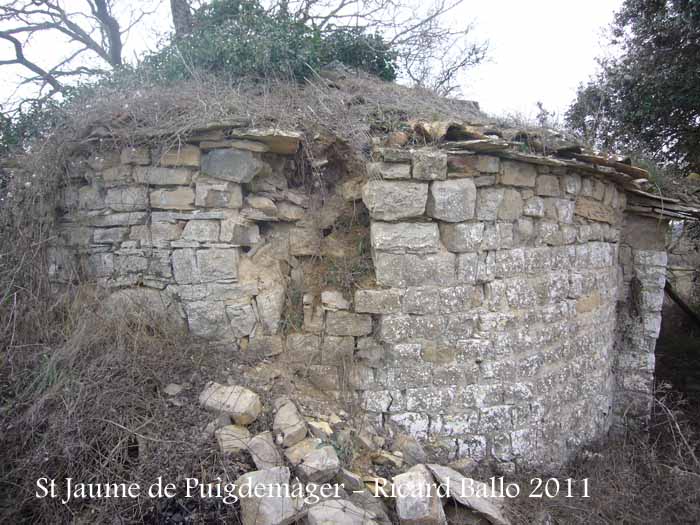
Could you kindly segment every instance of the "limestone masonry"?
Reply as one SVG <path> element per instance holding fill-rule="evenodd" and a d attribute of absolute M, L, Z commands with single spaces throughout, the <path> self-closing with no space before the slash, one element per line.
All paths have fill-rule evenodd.
<path fill-rule="evenodd" d="M 70 284 L 81 275 L 113 291 L 107 303 L 125 309 L 138 302 L 185 323 L 196 336 L 235 343 L 243 351 L 286 364 L 330 395 L 354 395 L 373 424 L 386 430 L 401 429 L 455 456 L 500 462 L 505 467 L 561 464 L 582 445 L 602 436 L 621 419 L 645 418 L 649 414 L 654 372 L 654 346 L 659 331 L 666 263 L 664 245 L 665 221 L 628 212 L 628 195 L 620 181 L 593 166 L 505 152 L 500 147 L 483 151 L 438 145 L 391 147 L 376 144 L 366 165 L 334 162 L 314 169 L 321 182 L 304 183 L 301 134 L 254 130 L 206 130 L 175 146 L 125 148 L 120 151 L 98 150 L 74 162 L 63 196 L 61 223 L 51 255 L 53 281 Z M 373 274 L 349 290 L 339 287 L 310 288 L 305 271 L 319 260 L 343 260 L 352 249 L 336 239 L 333 226 L 352 215 L 369 217 L 364 239 L 370 248 Z M 287 308 L 299 304 L 299 323 L 292 323 Z"/>

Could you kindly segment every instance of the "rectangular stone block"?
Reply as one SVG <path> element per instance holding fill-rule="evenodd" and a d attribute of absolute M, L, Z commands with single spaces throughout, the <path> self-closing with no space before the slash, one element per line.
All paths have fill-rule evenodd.
<path fill-rule="evenodd" d="M 437 224 L 433 223 L 386 223 L 373 221 L 370 228 L 371 240 L 373 249 L 391 253 L 433 253 L 439 250 L 439 233 Z"/>
<path fill-rule="evenodd" d="M 260 241 L 260 233 L 259 226 L 252 222 L 237 218 L 235 219 L 227 219 L 221 222 L 220 233 L 220 241 L 226 243 L 242 246 L 252 246 L 256 244 Z"/>
<path fill-rule="evenodd" d="M 105 204 L 113 210 L 121 212 L 143 210 L 148 207 L 148 196 L 146 186 L 125 186 L 123 187 L 115 187 L 107 189 L 105 200 Z"/>
<path fill-rule="evenodd" d="M 442 251 L 432 254 L 395 254 L 373 251 L 373 258 L 377 281 L 380 286 L 393 287 L 399 287 L 429 285 L 436 285 L 449 286 L 454 284 L 456 279 L 455 270 L 455 255 L 446 251 Z"/>
<path fill-rule="evenodd" d="M 199 168 L 201 160 L 201 152 L 199 147 L 188 144 L 175 146 L 165 151 L 161 151 L 157 157 L 160 166 L 169 167 L 188 167 Z"/>
<path fill-rule="evenodd" d="M 513 275 L 523 273 L 525 269 L 524 251 L 521 247 L 516 249 L 508 250 L 500 250 L 495 253 L 494 270 L 494 275 L 497 277 L 509 277 Z"/>
<path fill-rule="evenodd" d="M 229 181 L 221 181 L 216 179 L 204 177 L 197 178 L 195 189 L 195 203 L 198 207 L 231 208 L 237 209 L 243 207 L 243 202 L 242 191 L 240 185 Z"/>
<path fill-rule="evenodd" d="M 476 202 L 476 195 L 477 191 L 474 182 L 470 179 L 452 179 L 450 180 L 433 182 L 430 186 L 427 203 L 426 212 L 428 216 L 447 222 L 459 222 L 468 220 L 474 217 Z"/>
<path fill-rule="evenodd" d="M 167 209 L 186 210 L 194 208 L 194 193 L 192 189 L 187 187 L 180 187 L 180 188 L 169 190 L 163 189 L 155 190 L 150 193 L 150 197 L 151 207 L 161 209 Z"/>
<path fill-rule="evenodd" d="M 417 255 L 409 254 L 404 256 L 403 265 L 403 272 L 405 281 L 408 286 L 432 285 L 443 286 L 449 286 L 455 284 L 456 280 L 455 263 L 456 259 L 456 255 L 445 251 L 441 251 L 433 254 Z"/>
<path fill-rule="evenodd" d="M 373 163 L 369 163 L 367 167 L 368 174 L 370 178 L 383 179 L 411 179 L 411 165 L 407 163 L 397 163 L 375 162 Z"/>
<path fill-rule="evenodd" d="M 398 289 L 388 289 L 384 290 L 356 290 L 354 297 L 354 310 L 359 313 L 384 314 L 397 313 L 401 311 L 401 291 Z"/>
<path fill-rule="evenodd" d="M 517 189 L 507 188 L 504 191 L 503 198 L 498 208 L 497 217 L 501 220 L 513 221 L 519 218 L 523 212 L 523 199 L 520 192 Z"/>
<path fill-rule="evenodd" d="M 618 220 L 618 216 L 614 209 L 595 200 L 583 197 L 579 197 L 576 201 L 575 208 L 575 215 L 598 222 L 605 222 L 611 224 L 616 224 Z"/>
<path fill-rule="evenodd" d="M 444 152 L 437 150 L 419 149 L 412 152 L 412 178 L 419 180 L 444 180 L 447 176 L 447 156 Z"/>
<path fill-rule="evenodd" d="M 409 287 L 405 292 L 403 302 L 403 312 L 405 313 L 422 315 L 437 312 L 439 308 L 439 288 L 435 287 Z"/>
<path fill-rule="evenodd" d="M 452 154 L 448 156 L 448 171 L 453 172 L 463 173 L 469 176 L 477 176 L 481 173 L 492 174 L 498 173 L 500 168 L 500 159 L 494 156 L 482 155 Z"/>
<path fill-rule="evenodd" d="M 461 283 L 474 283 L 487 278 L 485 273 L 480 273 L 481 261 L 480 256 L 475 253 L 465 253 L 459 255 L 457 258 L 456 282 Z M 486 265 L 486 255 L 483 255 L 484 263 Z"/>
<path fill-rule="evenodd" d="M 206 283 L 221 280 L 237 280 L 238 264 L 238 250 L 234 248 L 228 249 L 215 248 L 203 250 L 197 250 L 190 248 L 174 250 L 172 254 L 173 272 L 177 284 Z"/>
<path fill-rule="evenodd" d="M 514 242 L 513 229 L 513 224 L 509 222 L 507 223 L 485 223 L 485 227 L 482 240 L 480 247 L 482 251 L 502 249 L 512 247 Z"/>
<path fill-rule="evenodd" d="M 455 400 L 457 390 L 453 387 L 428 387 L 426 388 L 411 388 L 406 390 L 405 394 L 407 410 L 417 412 L 436 414 L 445 413 Z"/>
<path fill-rule="evenodd" d="M 339 311 L 335 312 L 327 312 L 326 317 L 326 333 L 330 335 L 349 336 L 361 336 L 370 334 L 372 331 L 372 319 L 370 315 L 364 314 L 358 314 L 345 311 Z"/>
<path fill-rule="evenodd" d="M 483 291 L 481 286 L 455 286 L 457 287 L 444 288 L 440 289 L 440 312 L 445 313 L 464 312 L 480 306 L 483 300 Z"/>
<path fill-rule="evenodd" d="M 371 216 L 376 220 L 393 221 L 408 218 L 422 216 L 425 211 L 428 194 L 428 184 L 417 182 L 371 180 L 364 186 L 362 199 L 369 210 Z"/>
<path fill-rule="evenodd" d="M 500 180 L 501 184 L 505 185 L 525 187 L 535 187 L 537 175 L 537 171 L 534 165 L 522 162 L 504 161 L 501 164 L 501 169 Z"/>
<path fill-rule="evenodd" d="M 196 221 L 189 221 L 184 228 L 182 235 L 182 240 L 192 240 L 200 242 L 217 242 L 219 239 L 219 221 L 200 220 Z"/>
<path fill-rule="evenodd" d="M 109 277 L 114 271 L 114 255 L 111 253 L 99 253 L 88 256 L 86 264 L 86 272 L 89 277 L 97 278 L 104 277 Z"/>
<path fill-rule="evenodd" d="M 135 167 L 133 174 L 134 178 L 137 182 L 155 185 L 189 185 L 192 178 L 192 171 L 183 168 L 175 169 L 160 167 Z"/>
<path fill-rule="evenodd" d="M 104 243 L 109 244 L 118 243 L 124 240 L 129 230 L 127 227 L 118 227 L 116 228 L 107 228 L 103 229 L 99 228 L 94 230 L 93 237 L 93 242 L 97 244 L 102 244 Z"/>
<path fill-rule="evenodd" d="M 505 292 L 508 304 L 512 308 L 520 309 L 536 307 L 540 301 L 539 296 L 532 281 L 525 279 L 513 278 L 515 279 L 508 279 L 504 281 L 505 287 Z"/>
<path fill-rule="evenodd" d="M 504 188 L 495 188 L 487 187 L 478 189 L 477 193 L 476 216 L 478 220 L 496 220 L 499 208 L 503 199 L 504 193 Z"/>
<path fill-rule="evenodd" d="M 147 212 L 137 211 L 138 212 L 115 213 L 104 215 L 91 216 L 86 218 L 85 222 L 93 226 L 102 227 L 136 225 L 145 223 L 148 216 Z"/>
<path fill-rule="evenodd" d="M 248 151 L 233 149 L 217 149 L 204 154 L 201 161 L 201 172 L 205 175 L 216 178 L 230 181 L 238 183 L 248 183 L 252 181 L 255 176 L 271 168 L 259 158 L 259 154 Z"/>
<path fill-rule="evenodd" d="M 558 197 L 561 192 L 559 182 L 559 177 L 554 175 L 539 175 L 537 178 L 535 191 L 537 195 L 546 196 Z"/>
<path fill-rule="evenodd" d="M 483 237 L 484 227 L 484 223 L 480 222 L 469 223 L 463 222 L 461 223 L 440 223 L 439 227 L 441 239 L 448 251 L 457 253 L 472 252 L 478 250 Z"/>

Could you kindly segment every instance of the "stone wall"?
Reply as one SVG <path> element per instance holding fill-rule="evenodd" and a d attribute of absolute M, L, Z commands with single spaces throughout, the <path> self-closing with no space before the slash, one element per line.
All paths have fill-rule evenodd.
<path fill-rule="evenodd" d="M 356 292 L 354 309 L 377 315 L 379 348 L 375 350 L 384 360 L 368 365 L 363 386 L 366 407 L 385 422 L 404 427 L 413 434 L 432 439 L 453 455 L 495 459 L 509 469 L 515 462 L 555 464 L 564 460 L 577 446 L 603 434 L 609 425 L 614 391 L 612 371 L 616 321 L 615 314 L 619 283 L 618 243 L 625 196 L 614 185 L 573 171 L 479 155 L 446 155 L 439 152 L 416 151 L 408 163 L 386 162 L 397 159 L 389 154 L 369 169 L 378 176 L 365 187 L 364 200 L 373 218 L 371 233 L 379 289 Z"/>
<path fill-rule="evenodd" d="M 309 200 L 304 191 L 290 188 L 289 179 L 296 168 L 295 159 L 299 138 L 293 134 L 274 141 L 234 139 L 214 141 L 210 139 L 161 150 L 144 147 L 98 152 L 74 162 L 62 198 L 64 211 L 52 257 L 51 271 L 56 282 L 73 282 L 77 273 L 108 288 L 119 289 L 116 299 L 142 301 L 161 309 L 165 308 L 186 321 L 191 331 L 199 336 L 221 340 L 236 340 L 255 332 L 273 334 L 278 332 L 286 290 L 282 273 L 275 259 L 262 266 L 253 263 L 246 253 L 259 246 L 265 237 L 260 231 L 273 222 L 286 236 L 286 245 L 293 254 L 312 253 L 307 245 L 309 225 L 304 223 Z"/>
<path fill-rule="evenodd" d="M 402 429 L 428 442 L 445 455 L 498 462 L 504 471 L 523 464 L 558 465 L 581 445 L 606 434 L 614 415 L 649 401 L 649 381 L 653 379 L 653 349 L 659 316 L 658 293 L 664 256 L 622 232 L 635 221 L 624 219 L 626 196 L 613 182 L 533 156 L 528 162 L 496 155 L 445 152 L 435 148 L 376 148 L 368 164 L 316 159 L 314 182 L 304 181 L 298 134 L 251 133 L 220 137 L 204 136 L 172 149 L 138 147 L 77 158 L 64 193 L 62 223 L 52 254 L 54 281 L 71 283 L 79 272 L 113 291 L 110 301 L 142 301 L 181 320 L 198 336 L 234 343 L 251 355 L 273 359 L 329 395 L 358 402 L 371 423 L 389 433 Z M 318 276 L 356 249 L 336 235 L 338 225 L 365 213 L 371 218 L 363 238 L 350 237 L 350 244 L 370 243 L 374 274 L 356 279 L 353 290 L 318 285 Z M 632 293 L 642 297 L 639 310 L 624 310 Z"/>

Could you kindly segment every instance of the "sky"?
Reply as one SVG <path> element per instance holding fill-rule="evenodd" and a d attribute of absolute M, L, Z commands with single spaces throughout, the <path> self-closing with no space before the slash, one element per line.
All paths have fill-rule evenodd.
<path fill-rule="evenodd" d="M 547 109 L 561 116 L 575 96 L 577 86 L 588 79 L 596 70 L 595 58 L 605 53 L 604 29 L 612 22 L 614 12 L 620 7 L 622 0 L 589 0 L 585 3 L 577 0 L 496 0 L 482 1 L 467 0 L 451 15 L 456 25 L 474 23 L 473 37 L 477 40 L 489 42 L 488 60 L 462 76 L 460 98 L 478 101 L 485 112 L 496 115 L 516 115 L 532 118 L 537 114 L 536 102 L 541 101 Z M 155 47 L 159 37 L 169 30 L 170 18 L 167 0 L 142 0 L 135 4 L 155 10 L 143 23 L 151 31 L 133 31 L 126 42 L 125 55 L 128 59 Z M 31 48 L 32 58 L 38 54 L 49 63 L 64 54 L 68 48 L 66 43 L 53 36 L 36 38 Z M 0 71 L 0 100 L 4 100 L 14 92 L 20 70 L 3 67 Z M 0 46 L 0 59 L 10 55 L 10 50 Z"/>
<path fill-rule="evenodd" d="M 563 114 L 575 95 L 577 86 L 588 79 L 596 70 L 595 58 L 604 54 L 604 30 L 612 22 L 614 13 L 622 4 L 622 0 L 590 0 L 583 2 L 572 0 L 536 0 L 532 1 L 504 0 L 493 0 L 485 2 L 467 2 L 459 8 L 475 23 L 474 38 L 489 40 L 490 61 L 479 66 L 467 74 L 462 85 L 463 98 L 478 101 L 485 112 L 499 115 L 520 114 L 533 117 L 537 114 L 536 102 L 541 101 L 548 110 Z"/>

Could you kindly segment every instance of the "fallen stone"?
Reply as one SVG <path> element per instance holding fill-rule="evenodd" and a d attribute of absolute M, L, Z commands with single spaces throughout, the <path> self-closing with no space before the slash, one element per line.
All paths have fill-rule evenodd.
<path fill-rule="evenodd" d="M 295 466 L 299 464 L 305 456 L 318 447 L 322 446 L 322 442 L 321 439 L 315 438 L 306 438 L 288 449 L 284 452 L 285 456 L 291 465 Z"/>
<path fill-rule="evenodd" d="M 250 432 L 244 427 L 236 425 L 228 425 L 220 428 L 215 431 L 215 435 L 220 449 L 222 453 L 236 453 L 247 448 L 251 437 Z"/>
<path fill-rule="evenodd" d="M 326 439 L 330 438 L 333 434 L 333 428 L 325 421 L 312 420 L 307 421 L 309 429 L 312 435 L 320 439 Z"/>
<path fill-rule="evenodd" d="M 312 506 L 308 511 L 307 518 L 309 525 L 370 525 L 378 523 L 374 519 L 374 514 L 359 507 L 349 501 L 340 499 L 328 499 Z"/>
<path fill-rule="evenodd" d="M 366 489 L 376 498 L 389 498 L 393 492 L 393 484 L 383 477 L 373 476 L 363 476 L 363 481 Z"/>
<path fill-rule="evenodd" d="M 302 458 L 295 471 L 301 480 L 310 483 L 323 483 L 332 479 L 337 473 L 340 467 L 339 459 L 333 447 L 328 444 L 312 450 Z"/>
<path fill-rule="evenodd" d="M 397 433 L 394 438 L 392 446 L 392 450 L 396 452 L 401 452 L 406 463 L 410 466 L 425 462 L 428 456 L 422 446 L 415 437 L 401 433 Z"/>
<path fill-rule="evenodd" d="M 262 470 L 284 465 L 284 461 L 277 447 L 274 442 L 274 438 L 272 432 L 267 431 L 259 434 L 253 437 L 248 443 L 247 448 L 255 464 L 257 469 Z"/>
<path fill-rule="evenodd" d="M 319 255 L 321 247 L 321 232 L 316 228 L 312 226 L 304 227 L 298 226 L 290 229 L 289 238 L 290 254 L 296 256 L 304 256 Z"/>
<path fill-rule="evenodd" d="M 393 525 L 388 515 L 387 506 L 381 498 L 376 497 L 367 490 L 358 489 L 348 495 L 348 499 L 364 510 L 370 512 L 374 515 L 374 519 L 381 525 Z"/>
<path fill-rule="evenodd" d="M 247 486 L 245 497 L 240 497 L 241 520 L 243 525 L 288 525 L 300 519 L 303 505 L 302 498 L 291 497 L 290 491 L 279 490 L 280 486 L 288 486 L 290 481 L 290 470 L 286 467 L 275 467 L 268 469 L 250 472 L 238 478 L 234 483 L 241 490 Z"/>
<path fill-rule="evenodd" d="M 371 455 L 371 460 L 373 464 L 384 466 L 392 466 L 395 468 L 400 468 L 403 466 L 404 462 L 402 458 L 396 455 L 386 451 L 381 451 Z"/>
<path fill-rule="evenodd" d="M 181 385 L 173 383 L 170 383 L 163 388 L 163 391 L 166 395 L 171 396 L 176 396 L 182 392 L 183 390 L 184 392 L 184 387 Z"/>
<path fill-rule="evenodd" d="M 475 512 L 465 507 L 453 500 L 448 500 L 445 505 L 444 509 L 448 525 L 490 525 L 490 522 L 482 516 Z"/>
<path fill-rule="evenodd" d="M 259 396 L 250 390 L 240 386 L 230 386 L 209 382 L 199 397 L 200 404 L 206 409 L 213 412 L 221 412 L 230 415 L 237 424 L 242 425 L 247 425 L 255 421 L 262 411 L 262 406 Z"/>
<path fill-rule="evenodd" d="M 208 439 L 214 436 L 216 430 L 222 427 L 232 425 L 231 417 L 226 414 L 220 414 L 216 419 L 207 424 L 203 432 L 204 437 Z"/>
<path fill-rule="evenodd" d="M 335 481 L 344 487 L 346 491 L 351 492 L 364 490 L 365 487 L 363 482 L 362 477 L 357 474 L 346 469 L 341 468 L 336 475 Z"/>
<path fill-rule="evenodd" d="M 306 422 L 299 413 L 297 407 L 290 401 L 288 400 L 277 409 L 273 422 L 273 431 L 277 438 L 278 443 L 285 447 L 290 447 L 296 444 L 305 438 L 307 434 Z"/>
<path fill-rule="evenodd" d="M 401 525 L 446 525 L 447 523 L 442 505 L 434 487 L 434 480 L 429 470 L 422 463 L 413 467 L 408 471 L 393 478 L 394 490 L 396 497 L 396 509 Z"/>
<path fill-rule="evenodd" d="M 492 497 L 482 496 L 491 494 L 491 490 L 488 485 L 464 476 L 458 472 L 448 467 L 429 463 L 428 468 L 434 475 L 441 484 L 450 486 L 457 489 L 451 491 L 450 496 L 458 502 L 484 516 L 494 525 L 509 525 L 510 523 L 503 513 L 504 498 L 500 498 L 494 493 Z M 458 488 L 468 486 L 473 487 L 473 495 Z"/>

